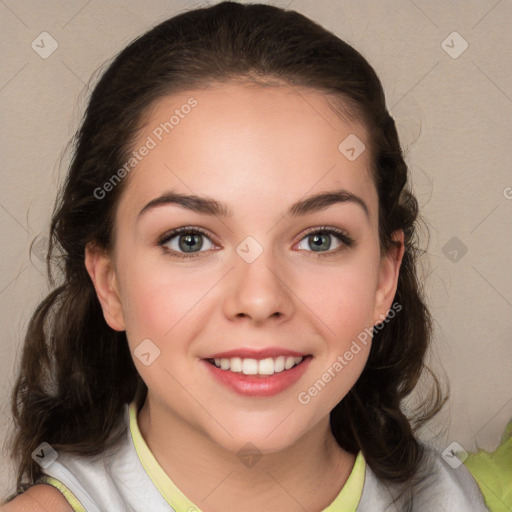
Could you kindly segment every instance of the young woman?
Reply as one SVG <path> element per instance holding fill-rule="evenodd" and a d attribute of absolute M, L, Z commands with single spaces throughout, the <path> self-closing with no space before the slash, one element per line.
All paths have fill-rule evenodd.
<path fill-rule="evenodd" d="M 12 403 L 17 429 L 12 450 L 18 464 L 18 496 L 3 509 L 110 511 L 301 511 L 486 510 L 475 481 L 463 466 L 453 471 L 434 449 L 419 442 L 413 429 L 438 411 L 443 402 L 438 388 L 412 421 L 400 408 L 421 375 L 431 334 L 430 319 L 415 272 L 417 202 L 407 188 L 407 172 L 394 123 L 386 108 L 382 86 L 373 69 L 356 50 L 300 14 L 270 6 L 227 3 L 190 11 L 165 21 L 129 45 L 108 68 L 93 91 L 76 143 L 75 154 L 52 220 L 50 253 L 63 262 L 62 281 L 37 309 L 29 326 Z"/>

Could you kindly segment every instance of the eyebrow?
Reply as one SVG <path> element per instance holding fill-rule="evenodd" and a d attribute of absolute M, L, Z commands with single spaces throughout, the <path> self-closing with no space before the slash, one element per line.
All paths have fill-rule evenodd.
<path fill-rule="evenodd" d="M 232 217 L 234 212 L 225 204 L 207 196 L 189 195 L 172 191 L 164 194 L 152 200 L 144 206 L 138 215 L 137 221 L 146 213 L 158 207 L 168 205 L 176 205 L 193 211 L 200 214 L 209 215 L 213 215 L 221 217 Z M 342 203 L 352 203 L 360 206 L 369 219 L 369 210 L 365 202 L 358 196 L 344 189 L 340 189 L 331 191 L 319 193 L 300 200 L 293 204 L 288 210 L 286 216 L 296 217 L 323 210 L 335 204 Z"/>

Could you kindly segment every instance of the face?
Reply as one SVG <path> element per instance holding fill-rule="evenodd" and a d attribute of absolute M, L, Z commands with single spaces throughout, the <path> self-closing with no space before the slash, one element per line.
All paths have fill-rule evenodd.
<path fill-rule="evenodd" d="M 229 83 L 162 98 L 152 109 L 149 119 L 133 145 L 138 163 L 130 172 L 117 208 L 115 249 L 109 256 L 88 251 L 86 262 L 110 327 L 126 332 L 137 369 L 149 388 L 148 397 L 170 416 L 228 449 L 235 450 L 250 441 L 263 452 L 284 449 L 314 429 L 328 425 L 329 413 L 352 387 L 364 368 L 371 342 L 365 331 L 381 320 L 393 302 L 401 254 L 381 254 L 378 235 L 378 196 L 370 174 L 370 154 L 365 127 L 337 116 L 322 94 L 314 90 Z M 367 146 L 357 158 L 341 143 L 348 137 L 356 137 Z M 314 200 L 307 199 L 325 193 L 332 195 Z"/>

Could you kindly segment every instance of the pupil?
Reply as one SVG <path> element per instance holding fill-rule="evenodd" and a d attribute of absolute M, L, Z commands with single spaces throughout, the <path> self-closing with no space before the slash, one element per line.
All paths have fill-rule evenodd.
<path fill-rule="evenodd" d="M 198 235 L 196 234 L 192 234 L 194 235 L 185 235 L 180 238 L 180 249 L 184 250 L 186 252 L 190 252 L 189 249 L 193 249 L 195 244 L 197 243 L 198 245 L 197 249 L 200 249 L 202 246 L 202 242 Z M 184 240 L 184 243 L 181 242 Z"/>
<path fill-rule="evenodd" d="M 324 247 L 323 248 L 328 249 L 330 248 L 330 240 L 328 236 L 329 235 L 321 235 L 315 234 L 310 237 L 313 241 L 313 245 L 318 248 L 322 248 L 322 245 L 324 245 Z M 322 243 L 322 238 L 324 239 L 325 243 L 325 244 Z"/>

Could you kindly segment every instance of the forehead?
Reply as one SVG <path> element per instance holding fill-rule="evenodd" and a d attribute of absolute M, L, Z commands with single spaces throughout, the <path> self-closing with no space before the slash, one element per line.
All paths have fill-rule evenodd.
<path fill-rule="evenodd" d="M 228 204 L 237 204 L 235 211 L 244 206 L 253 208 L 256 198 L 268 208 L 274 205 L 283 209 L 300 197 L 316 192 L 344 188 L 355 194 L 365 197 L 370 209 L 376 208 L 376 195 L 370 170 L 371 161 L 366 129 L 362 124 L 340 116 L 323 93 L 313 89 L 287 86 L 264 86 L 251 83 L 222 83 L 206 88 L 173 94 L 159 99 L 152 107 L 132 147 L 139 155 L 137 164 L 129 174 L 119 209 L 129 205 L 142 208 L 148 201 L 168 190 L 208 195 Z M 354 159 L 354 151 L 361 154 Z"/>

